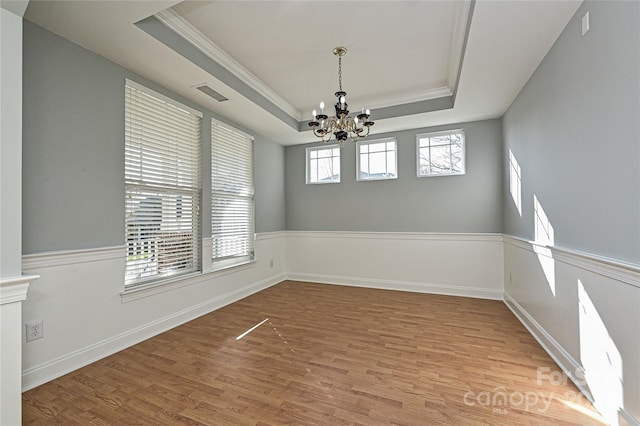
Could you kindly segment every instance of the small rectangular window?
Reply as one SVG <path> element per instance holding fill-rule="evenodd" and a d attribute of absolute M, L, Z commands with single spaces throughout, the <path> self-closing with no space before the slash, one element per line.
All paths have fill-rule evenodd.
<path fill-rule="evenodd" d="M 312 184 L 335 183 L 340 183 L 340 145 L 330 145 L 328 146 L 312 147 L 306 149 L 306 184 Z"/>
<path fill-rule="evenodd" d="M 356 177 L 358 181 L 373 180 L 397 179 L 397 142 L 395 138 L 383 139 L 357 142 L 357 153 L 356 157 L 357 167 L 357 175 Z"/>
<path fill-rule="evenodd" d="M 416 135 L 417 155 L 417 177 L 434 176 L 457 175 L 465 174 L 465 136 L 463 130 L 451 130 L 451 131 L 423 134 Z"/>

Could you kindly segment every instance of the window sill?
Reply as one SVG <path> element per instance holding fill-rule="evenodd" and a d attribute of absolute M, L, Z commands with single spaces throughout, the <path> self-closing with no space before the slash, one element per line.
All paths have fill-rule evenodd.
<path fill-rule="evenodd" d="M 127 303 L 166 292 L 199 283 L 229 274 L 243 271 L 256 267 L 257 260 L 251 260 L 246 262 L 236 265 L 194 273 L 151 283 L 143 286 L 127 289 L 120 293 L 122 303 Z"/>

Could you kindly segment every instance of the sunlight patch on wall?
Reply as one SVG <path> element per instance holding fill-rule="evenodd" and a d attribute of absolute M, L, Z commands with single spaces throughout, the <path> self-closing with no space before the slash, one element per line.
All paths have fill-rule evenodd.
<path fill-rule="evenodd" d="M 609 423 L 618 426 L 618 410 L 623 407 L 623 364 L 621 355 L 583 284 L 578 278 L 578 291 L 580 342 L 580 356 L 585 372 L 584 380 L 588 386 L 595 401 L 595 406 Z"/>
<path fill-rule="evenodd" d="M 511 196 L 520 216 L 522 217 L 521 189 L 521 169 L 519 163 L 510 148 L 509 152 L 510 174 L 510 190 Z"/>
<path fill-rule="evenodd" d="M 549 287 L 554 296 L 556 295 L 555 276 L 555 264 L 550 247 L 554 246 L 554 229 L 549 219 L 536 196 L 534 194 L 534 240 L 536 244 L 533 246 L 538 258 L 540 264 L 547 280 Z"/>

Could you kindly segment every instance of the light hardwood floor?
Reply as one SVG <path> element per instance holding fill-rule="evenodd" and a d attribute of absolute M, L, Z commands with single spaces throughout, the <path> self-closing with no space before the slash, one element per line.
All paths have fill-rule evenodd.
<path fill-rule="evenodd" d="M 485 425 L 602 424 L 597 413 L 570 381 L 565 385 L 546 379 L 551 373 L 561 371 L 502 302 L 465 298 L 286 281 L 23 394 L 23 424 L 104 425 L 151 425 L 174 424 L 199 425 L 278 425 L 285 424 L 330 425 L 353 424 L 366 425 Z M 240 335 L 266 319 L 264 323 L 240 339 Z"/>

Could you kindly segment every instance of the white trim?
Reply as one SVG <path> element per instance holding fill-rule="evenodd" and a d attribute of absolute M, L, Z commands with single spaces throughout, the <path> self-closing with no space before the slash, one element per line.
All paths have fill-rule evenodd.
<path fill-rule="evenodd" d="M 281 282 L 286 278 L 284 274 L 278 274 L 263 280 L 249 284 L 243 287 L 213 298 L 196 305 L 125 332 L 33 367 L 23 371 L 22 377 L 23 383 L 22 392 L 29 390 L 42 384 L 122 350 L 187 322 Z M 208 280 L 212 277 L 201 277 L 201 281 Z"/>
<path fill-rule="evenodd" d="M 467 27 L 471 2 L 471 1 L 456 2 L 456 14 L 454 20 L 454 25 L 452 37 L 452 42 L 450 45 L 447 87 L 450 91 L 452 93 L 459 78 L 460 66 L 462 59 L 465 36 L 465 32 Z"/>
<path fill-rule="evenodd" d="M 303 113 L 296 108 L 280 96 L 267 85 L 218 46 L 209 39 L 201 32 L 170 8 L 169 8 L 154 15 L 159 21 L 230 72 L 276 106 L 298 121 L 303 121 Z"/>
<path fill-rule="evenodd" d="M 23 276 L 20 276 L 4 278 L 0 278 L 0 305 L 22 301 L 26 299 L 30 282 L 37 280 L 40 275 L 27 275 Z"/>
<path fill-rule="evenodd" d="M 336 238 L 359 239 L 374 239 L 378 240 L 382 239 L 391 240 L 416 240 L 461 242 L 468 241 L 480 241 L 502 243 L 502 234 L 496 233 L 437 233 L 425 232 L 421 233 L 413 232 L 368 232 L 346 231 L 286 231 L 288 237 L 299 238 Z"/>
<path fill-rule="evenodd" d="M 407 104 L 441 98 L 454 95 L 451 88 L 447 86 L 443 86 L 420 92 L 414 92 L 389 96 L 388 97 L 378 98 L 370 101 L 366 100 L 359 103 L 366 104 L 370 110 L 383 108 Z"/>
<path fill-rule="evenodd" d="M 416 134 L 415 139 L 416 176 L 419 178 L 430 177 L 459 176 L 466 174 L 466 136 L 465 131 L 462 127 L 457 129 L 453 129 L 435 132 L 431 132 Z M 441 173 L 439 174 L 435 173 L 421 174 L 420 171 L 420 138 L 429 138 L 436 136 L 457 134 L 455 133 L 460 133 L 462 137 L 462 146 L 461 144 L 462 152 L 462 172 L 456 173 L 452 172 L 448 173 Z M 426 148 L 431 152 L 432 146 L 430 142 Z M 448 145 L 440 145 L 444 147 Z M 448 146 L 452 145 L 450 142 Z"/>
<path fill-rule="evenodd" d="M 22 256 L 22 269 L 27 271 L 50 267 L 64 266 L 88 262 L 98 262 L 108 260 L 122 258 L 124 262 L 126 255 L 126 249 L 125 245 L 99 248 L 74 250 L 56 251 L 25 255 Z"/>
<path fill-rule="evenodd" d="M 630 426 L 640 426 L 640 421 L 633 416 L 633 414 L 623 407 L 620 407 L 618 413 L 628 422 Z"/>
<path fill-rule="evenodd" d="M 388 280 L 370 278 L 337 276 L 331 275 L 290 272 L 286 274 L 288 280 L 309 282 L 378 289 L 402 291 L 432 294 L 437 294 L 453 296 L 471 297 L 475 298 L 497 300 L 502 300 L 503 296 L 503 289 L 487 289 L 478 287 L 458 286 L 428 283 Z"/>
<path fill-rule="evenodd" d="M 123 290 L 120 294 L 122 303 L 126 303 L 143 298 L 169 291 L 194 284 L 200 283 L 205 275 L 201 272 L 194 272 L 190 274 L 168 277 L 163 280 L 152 281 L 147 284 L 129 287 L 125 286 Z"/>
<path fill-rule="evenodd" d="M 255 240 L 258 241 L 272 239 L 281 238 L 285 238 L 287 235 L 287 231 L 273 231 L 269 232 L 259 233 L 255 235 Z"/>
<path fill-rule="evenodd" d="M 159 21 L 230 72 L 273 104 L 298 121 L 304 121 L 304 114 L 277 93 L 255 75 L 213 42 L 200 31 L 170 8 L 154 15 Z M 453 42 L 450 55 L 455 59 L 451 64 L 447 85 L 416 93 L 414 92 L 386 97 L 364 102 L 371 108 L 382 108 L 440 98 L 453 95 L 453 89 L 459 70 L 470 2 L 465 2 L 467 6 L 459 7 L 456 13 Z"/>
<path fill-rule="evenodd" d="M 213 237 L 207 237 L 202 239 L 201 248 L 202 246 L 202 259 L 207 259 L 207 262 L 203 262 L 202 269 L 203 267 L 203 272 L 207 272 L 208 270 L 204 268 L 206 264 L 210 269 L 211 265 L 211 261 L 213 248 Z"/>
<path fill-rule="evenodd" d="M 621 262 L 613 259 L 575 250 L 541 244 L 534 241 L 530 241 L 519 237 L 504 234 L 503 238 L 505 243 L 524 250 L 536 253 L 542 252 L 540 248 L 549 250 L 553 258 L 557 261 L 599 274 L 605 277 L 637 287 L 640 287 L 640 265 Z"/>
<path fill-rule="evenodd" d="M 122 303 L 126 303 L 188 286 L 200 283 L 210 279 L 215 279 L 230 274 L 254 268 L 257 262 L 255 260 L 238 265 L 216 270 L 210 270 L 173 278 L 165 281 L 154 282 L 147 286 L 136 287 L 129 289 L 125 289 L 121 294 Z"/>
<path fill-rule="evenodd" d="M 504 295 L 504 302 L 506 305 L 536 340 L 572 381 L 581 392 L 588 398 L 591 403 L 594 403 L 593 397 L 588 388 L 584 384 L 580 377 L 585 378 L 585 372 L 583 368 L 554 338 L 512 297 L 505 290 Z M 580 372 L 579 377 L 576 376 L 576 372 Z"/>
<path fill-rule="evenodd" d="M 202 119 L 203 117 L 203 113 L 180 102 L 172 98 L 162 94 L 139 83 L 135 81 L 125 77 L 125 83 L 129 86 L 144 93 L 148 95 L 156 98 L 173 106 L 184 110 L 188 112 L 197 116 Z"/>
<path fill-rule="evenodd" d="M 611 259 L 590 254 L 558 247 L 549 247 L 555 259 L 574 266 L 632 285 L 636 287 L 640 287 L 640 266 L 630 264 L 621 262 Z"/>
<path fill-rule="evenodd" d="M 318 145 L 306 148 L 305 151 L 305 182 L 307 185 L 326 184 L 338 184 L 341 182 L 342 168 L 342 155 L 340 154 L 341 150 L 340 151 L 341 145 L 339 144 L 332 144 L 328 145 Z M 330 150 L 334 149 L 338 149 L 340 166 L 340 174 L 338 180 L 327 181 L 323 181 L 311 182 L 309 174 L 310 164 L 310 152 L 315 151 Z M 333 156 L 328 158 L 334 158 Z"/>
<path fill-rule="evenodd" d="M 125 259 L 126 255 L 126 245 L 97 248 L 46 252 L 24 255 L 22 257 L 22 269 L 26 271 L 44 268 L 64 266 L 88 262 L 98 262 L 115 259 Z M 283 238 L 287 236 L 287 231 L 275 231 L 273 232 L 259 233 L 255 234 L 255 241 L 277 238 Z M 212 245 L 212 238 L 208 237 L 202 239 L 202 245 L 203 249 Z M 40 276 L 32 275 L 36 279 Z M 23 277 L 18 277 L 14 279 L 20 279 Z M 6 280 L 11 280 L 15 278 L 10 278 Z M 4 283 L 5 279 L 0 282 Z"/>
<path fill-rule="evenodd" d="M 386 137 L 386 138 L 362 140 L 358 140 L 356 143 L 356 181 L 359 182 L 389 180 L 398 179 L 399 174 L 398 165 L 398 145 L 396 137 Z M 360 175 L 360 159 L 363 154 L 361 152 L 361 146 L 366 145 L 378 144 L 385 143 L 385 151 L 376 151 L 376 153 L 385 152 L 385 161 L 387 158 L 387 152 L 393 152 L 386 149 L 386 143 L 393 142 L 395 147 L 393 151 L 395 154 L 395 176 L 391 177 L 363 178 Z M 371 153 L 370 151 L 366 153 L 368 158 Z"/>

